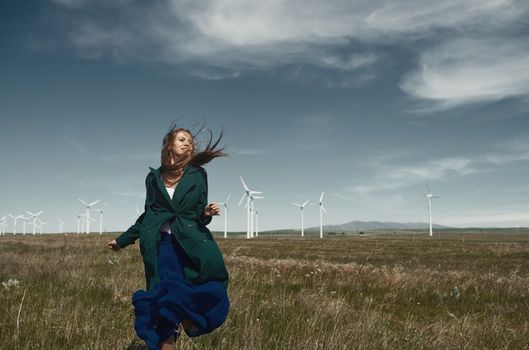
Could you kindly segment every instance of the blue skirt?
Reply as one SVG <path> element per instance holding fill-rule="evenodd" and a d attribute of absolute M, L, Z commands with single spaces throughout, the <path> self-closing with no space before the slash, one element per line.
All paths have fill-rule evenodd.
<path fill-rule="evenodd" d="M 183 273 L 186 256 L 173 235 L 161 231 L 161 241 L 158 259 L 158 271 L 161 282 L 150 291 L 139 290 L 134 293 L 132 300 L 135 310 L 135 330 L 139 338 L 143 339 L 150 350 L 159 350 L 159 344 L 173 335 L 179 323 L 186 319 L 191 321 L 194 325 L 193 330 L 186 330 L 187 334 L 192 337 L 210 332 L 221 325 L 226 319 L 229 309 L 229 302 L 226 289 L 221 282 L 214 281 L 196 285 L 185 279 Z"/>

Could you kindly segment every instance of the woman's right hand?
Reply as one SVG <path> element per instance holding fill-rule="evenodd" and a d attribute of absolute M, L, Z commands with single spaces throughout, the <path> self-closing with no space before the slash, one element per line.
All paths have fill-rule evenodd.
<path fill-rule="evenodd" d="M 117 251 L 121 249 L 117 243 L 116 240 L 113 240 L 107 243 L 107 248 L 108 248 L 114 251 Z"/>

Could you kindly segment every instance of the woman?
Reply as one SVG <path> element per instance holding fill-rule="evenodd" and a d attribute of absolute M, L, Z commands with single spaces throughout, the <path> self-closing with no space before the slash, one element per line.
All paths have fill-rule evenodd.
<path fill-rule="evenodd" d="M 145 211 L 129 229 L 107 244 L 108 248 L 116 251 L 140 239 L 140 250 L 144 262 L 147 291 L 139 290 L 134 293 L 132 300 L 135 310 L 135 328 L 137 335 L 145 341 L 149 349 L 172 349 L 181 327 L 190 336 L 197 336 L 211 331 L 221 325 L 226 318 L 229 308 L 227 291 L 228 277 L 221 252 L 206 225 L 210 223 L 213 215 L 220 215 L 219 205 L 215 203 L 207 204 L 207 179 L 206 172 L 201 166 L 217 157 L 224 156 L 223 149 L 216 149 L 223 135 L 212 145 L 212 135 L 210 130 L 210 139 L 204 151 L 197 152 L 193 136 L 189 130 L 174 127 L 164 136 L 161 154 L 161 167 L 150 171 L 146 179 L 146 194 Z"/>

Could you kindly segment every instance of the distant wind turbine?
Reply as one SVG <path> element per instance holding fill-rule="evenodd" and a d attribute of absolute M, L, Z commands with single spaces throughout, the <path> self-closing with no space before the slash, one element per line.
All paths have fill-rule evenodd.
<path fill-rule="evenodd" d="M 254 203 L 254 199 L 263 199 L 266 197 L 250 195 L 250 214 L 251 218 L 250 233 L 250 238 L 253 238 L 255 230 L 254 229 L 255 216 Z"/>
<path fill-rule="evenodd" d="M 97 200 L 89 204 L 84 201 L 80 198 L 77 199 L 86 206 L 86 234 L 89 234 L 90 232 L 90 219 L 91 221 L 90 214 L 90 207 L 100 202 L 100 200 Z"/>
<path fill-rule="evenodd" d="M 26 233 L 26 221 L 32 218 L 30 217 L 32 216 L 27 216 L 29 217 L 22 217 L 23 223 L 23 234 L 25 237 Z"/>
<path fill-rule="evenodd" d="M 320 238 L 323 238 L 323 212 L 327 212 L 324 206 L 323 205 L 323 200 L 324 192 L 322 192 L 319 200 L 320 224 Z"/>
<path fill-rule="evenodd" d="M 309 203 L 309 200 L 307 200 L 301 205 L 295 202 L 292 202 L 292 204 L 300 208 L 301 210 L 301 237 L 304 237 L 304 219 L 303 210 L 305 206 Z"/>
<path fill-rule="evenodd" d="M 108 203 L 109 202 L 105 202 L 105 204 L 100 208 L 95 210 L 100 213 L 99 231 L 99 234 L 102 235 L 103 215 L 103 210 L 106 206 Z"/>
<path fill-rule="evenodd" d="M 0 217 L 0 235 L 5 235 L 5 233 L 7 218 L 5 214 L 1 219 Z"/>
<path fill-rule="evenodd" d="M 262 194 L 262 192 L 261 192 L 250 190 L 246 184 L 241 176 L 240 178 L 245 191 L 238 205 L 239 205 L 239 207 L 246 196 L 246 200 L 247 222 L 247 239 L 251 238 L 250 234 L 253 224 L 253 217 L 251 217 L 251 206 L 250 202 L 251 200 L 251 196 L 255 194 Z M 250 220 L 252 220 L 252 224 L 251 222 Z"/>
<path fill-rule="evenodd" d="M 231 197 L 231 193 L 230 193 L 224 202 L 218 203 L 224 207 L 224 238 L 227 238 L 227 228 L 228 212 L 228 208 L 227 204 L 229 200 Z"/>
<path fill-rule="evenodd" d="M 59 231 L 60 234 L 63 234 L 63 225 L 66 223 L 64 222 L 60 219 L 58 219 Z"/>
<path fill-rule="evenodd" d="M 16 230 L 18 218 L 19 219 L 23 218 L 23 215 L 21 215 L 15 216 L 11 214 L 7 214 L 13 219 L 13 235 L 16 235 Z"/>
<path fill-rule="evenodd" d="M 432 195 L 429 184 L 427 182 L 427 188 L 428 192 L 426 195 L 427 200 L 428 198 L 428 203 L 429 221 L 429 235 L 432 236 L 433 236 L 432 225 L 432 210 L 431 199 L 434 198 L 440 198 L 439 196 L 433 195 Z"/>
<path fill-rule="evenodd" d="M 33 221 L 29 224 L 32 224 L 33 226 L 33 235 L 35 235 L 36 234 L 37 218 L 40 215 L 45 211 L 41 211 L 35 214 L 31 212 L 26 210 L 26 214 L 27 213 L 32 216 Z"/>

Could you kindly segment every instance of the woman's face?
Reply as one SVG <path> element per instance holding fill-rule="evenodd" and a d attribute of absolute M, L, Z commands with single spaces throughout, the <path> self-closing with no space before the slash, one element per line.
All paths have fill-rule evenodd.
<path fill-rule="evenodd" d="M 183 131 L 179 131 L 177 134 L 173 144 L 173 151 L 176 156 L 179 157 L 187 153 L 188 152 L 192 151 L 193 145 L 193 141 L 192 136 L 188 133 Z"/>

